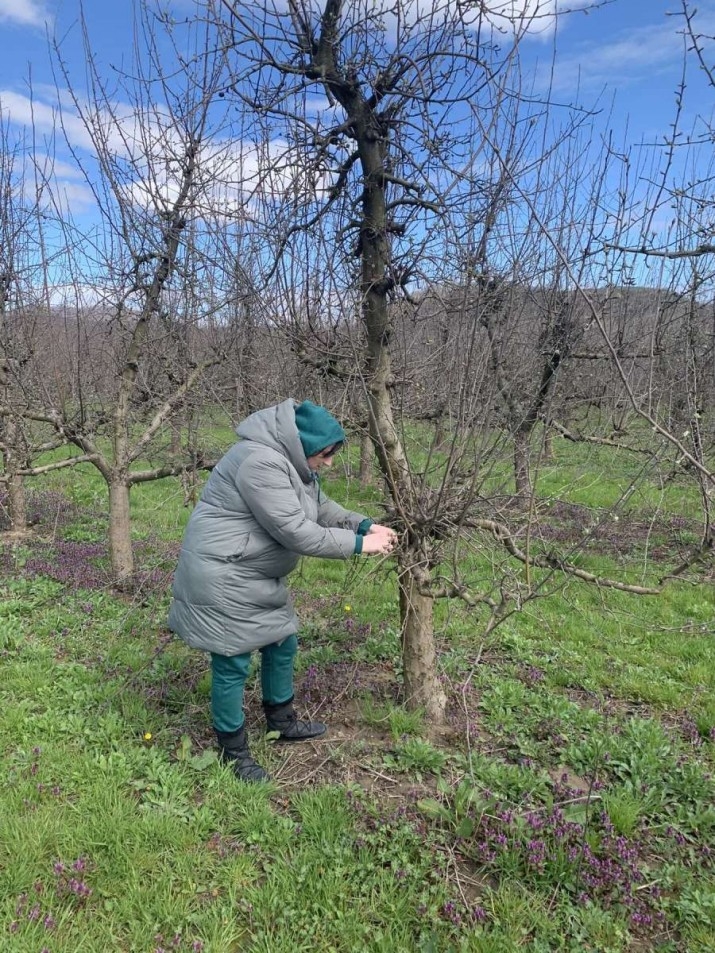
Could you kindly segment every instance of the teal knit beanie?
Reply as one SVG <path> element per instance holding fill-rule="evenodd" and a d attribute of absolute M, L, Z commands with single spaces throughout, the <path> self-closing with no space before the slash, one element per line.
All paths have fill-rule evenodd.
<path fill-rule="evenodd" d="M 295 418 L 299 436 L 306 458 L 313 456 L 321 451 L 338 443 L 342 443 L 347 438 L 343 429 L 336 419 L 323 407 L 315 404 L 310 401 L 304 401 L 295 408 Z"/>

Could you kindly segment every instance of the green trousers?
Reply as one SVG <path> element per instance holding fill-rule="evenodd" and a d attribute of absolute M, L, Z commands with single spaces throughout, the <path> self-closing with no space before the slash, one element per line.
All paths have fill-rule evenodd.
<path fill-rule="evenodd" d="M 251 652 L 229 657 L 211 653 L 211 709 L 214 728 L 218 731 L 230 733 L 238 731 L 244 723 L 243 702 L 245 682 L 250 670 Z M 261 648 L 261 682 L 263 701 L 272 704 L 281 704 L 293 698 L 293 667 L 298 644 L 296 635 L 292 635 L 279 642 Z"/>

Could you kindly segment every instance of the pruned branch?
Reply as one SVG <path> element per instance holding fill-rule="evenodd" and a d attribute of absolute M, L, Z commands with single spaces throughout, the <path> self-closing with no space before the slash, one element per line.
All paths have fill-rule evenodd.
<path fill-rule="evenodd" d="M 160 428 L 180 406 L 203 373 L 210 367 L 220 363 L 220 358 L 216 358 L 202 362 L 192 370 L 181 387 L 165 401 L 162 407 L 158 410 L 147 429 L 127 456 L 127 462 L 131 463 L 140 457 L 142 453 Z"/>
<path fill-rule="evenodd" d="M 715 244 L 705 243 L 690 249 L 679 249 L 670 251 L 666 249 L 651 249 L 646 246 L 632 247 L 615 244 L 605 244 L 604 249 L 610 251 L 616 251 L 620 253 L 631 254 L 647 257 L 656 257 L 670 260 L 688 258 L 696 258 L 711 254 L 715 254 Z"/>
<path fill-rule="evenodd" d="M 127 485 L 130 486 L 143 482 L 147 482 L 173 476 L 177 476 L 196 471 L 210 471 L 217 465 L 218 459 L 205 460 L 202 458 L 188 463 L 169 465 L 152 469 L 140 471 L 134 471 L 129 474 L 127 480 Z"/>
<path fill-rule="evenodd" d="M 549 426 L 553 427 L 561 436 L 570 441 L 576 443 L 590 443 L 598 445 L 603 445 L 636 453 L 641 453 L 651 457 L 654 453 L 648 449 L 625 444 L 608 438 L 574 433 L 554 419 L 549 419 Z"/>
<path fill-rule="evenodd" d="M 661 595 L 662 588 L 639 586 L 595 575 L 555 556 L 543 554 L 528 555 L 518 547 L 507 527 L 503 524 L 493 520 L 481 519 L 469 520 L 467 525 L 489 532 L 502 544 L 513 557 L 524 564 L 561 572 L 602 588 L 610 588 L 638 595 Z"/>
<path fill-rule="evenodd" d="M 92 454 L 84 454 L 74 457 L 67 458 L 61 461 L 57 461 L 49 464 L 18 469 L 15 475 L 20 476 L 36 476 L 85 463 L 98 464 L 98 458 Z M 8 478 L 4 473 L 0 477 L 0 482 L 4 483 L 8 482 Z"/>

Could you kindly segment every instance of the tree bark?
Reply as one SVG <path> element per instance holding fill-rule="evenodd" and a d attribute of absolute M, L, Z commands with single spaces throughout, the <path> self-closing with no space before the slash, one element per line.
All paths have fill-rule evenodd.
<path fill-rule="evenodd" d="M 543 459 L 545 463 L 553 463 L 555 459 L 554 442 L 553 444 L 554 433 L 550 423 L 546 421 L 544 424 L 543 441 Z"/>
<path fill-rule="evenodd" d="M 124 480 L 114 478 L 109 484 L 109 543 L 112 574 L 114 581 L 120 588 L 131 582 L 134 566 L 131 538 L 130 503 L 130 489 Z"/>
<path fill-rule="evenodd" d="M 15 533 L 24 533 L 27 529 L 27 518 L 26 495 L 24 480 L 17 472 L 21 465 L 16 453 L 19 437 L 19 429 L 16 421 L 11 417 L 6 417 L 3 429 L 3 435 L 6 448 L 4 454 L 4 470 L 6 475 L 8 496 L 7 505 L 11 531 Z"/>
<path fill-rule="evenodd" d="M 434 636 L 434 599 L 420 592 L 415 578 L 410 570 L 400 566 L 400 610 L 402 629 L 403 672 L 405 703 L 409 710 L 424 710 L 426 725 L 436 728 L 443 724 L 446 702 L 446 696 L 438 679 L 436 650 Z"/>
<path fill-rule="evenodd" d="M 170 439 L 169 452 L 172 457 L 177 456 L 181 453 L 182 427 L 182 420 L 181 416 L 178 416 L 170 422 Z"/>
<path fill-rule="evenodd" d="M 369 486 L 373 480 L 374 451 L 372 442 L 369 431 L 366 429 L 361 432 L 360 447 L 359 476 L 360 487 L 365 487 Z"/>
<path fill-rule="evenodd" d="M 530 471 L 530 432 L 517 431 L 514 438 L 514 460 L 515 492 L 518 497 L 527 498 L 532 494 L 532 487 Z"/>

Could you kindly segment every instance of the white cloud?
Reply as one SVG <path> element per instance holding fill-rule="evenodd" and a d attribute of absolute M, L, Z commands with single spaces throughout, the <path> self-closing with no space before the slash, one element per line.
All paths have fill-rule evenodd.
<path fill-rule="evenodd" d="M 578 86 L 582 89 L 593 89 L 607 86 L 611 88 L 634 84 L 654 75 L 672 70 L 674 65 L 682 60 L 684 53 L 683 23 L 681 19 L 669 16 L 665 22 L 637 27 L 622 33 L 610 41 L 596 40 L 591 44 L 581 44 L 569 54 L 558 56 L 554 79 L 554 88 L 559 91 L 572 91 Z M 708 36 L 715 26 L 712 17 L 707 18 L 703 15 L 698 20 L 698 28 Z"/>
<path fill-rule="evenodd" d="M 127 103 L 114 103 L 104 110 L 85 103 L 80 105 L 106 149 L 110 161 L 122 166 L 114 183 L 130 203 L 143 208 L 169 206 L 177 199 L 181 185 L 181 166 L 186 147 L 180 133 L 157 105 L 139 113 Z M 80 166 L 66 150 L 65 142 L 81 156 L 86 169 L 95 174 L 96 143 L 77 112 L 76 104 L 62 92 L 47 86 L 35 89 L 33 98 L 10 90 L 0 90 L 0 118 L 21 129 L 33 130 L 38 149 L 35 161 L 43 176 L 47 177 L 58 204 L 80 214 L 97 205 Z M 285 143 L 276 141 L 262 149 L 251 143 L 236 143 L 219 140 L 208 141 L 201 150 L 197 191 L 201 192 L 200 204 L 211 209 L 222 208 L 228 215 L 243 205 L 250 194 L 271 194 L 281 187 L 288 188 L 296 174 L 289 159 L 283 157 Z"/>
<path fill-rule="evenodd" d="M 295 196 L 298 202 L 311 202 L 329 187 L 331 178 L 327 170 L 314 171 L 297 151 L 281 138 L 259 145 L 253 142 L 215 139 L 204 144 L 198 156 L 198 167 L 195 185 L 195 208 L 199 215 L 210 219 L 228 217 L 244 212 L 256 202 L 273 200 L 287 196 Z M 123 191 L 130 203 L 143 208 L 170 207 L 179 195 L 181 170 L 178 161 L 167 162 L 152 161 Z M 181 143 L 170 133 L 164 132 L 165 151 L 177 156 L 181 154 Z"/>
<path fill-rule="evenodd" d="M 76 174 L 66 178 L 56 171 L 55 176 L 54 192 L 60 207 L 65 209 L 75 216 L 94 210 L 96 206 L 96 200 L 90 188 L 82 182 L 75 181 Z"/>
<path fill-rule="evenodd" d="M 0 22 L 9 22 L 24 26 L 43 26 L 50 18 L 43 4 L 37 0 L 0 0 Z"/>
<path fill-rule="evenodd" d="M 44 169 L 50 170 L 55 177 L 65 180 L 84 180 L 83 174 L 79 168 L 71 163 L 62 160 L 55 157 L 48 158 L 46 162 L 38 161 L 39 166 Z"/>
<path fill-rule="evenodd" d="M 26 96 L 10 90 L 0 90 L 0 114 L 9 118 L 13 125 L 30 128 L 45 136 L 62 135 L 59 108 L 57 104 Z M 62 123 L 68 138 L 72 144 L 91 149 L 91 139 L 79 117 L 70 113 L 62 113 Z"/>
<path fill-rule="evenodd" d="M 591 5 L 592 0 L 487 0 L 487 3 L 464 3 L 464 8 L 475 7 L 480 8 L 486 17 L 495 27 L 513 32 L 518 35 L 548 37 L 554 33 L 559 17 L 563 17 L 574 11 Z"/>
<path fill-rule="evenodd" d="M 199 168 L 195 186 L 197 207 L 210 216 L 217 214 L 233 215 L 254 198 L 269 200 L 283 194 L 314 195 L 329 185 L 325 172 L 311 173 L 301 155 L 283 140 L 276 139 L 261 145 L 251 142 L 214 138 L 204 143 L 199 156 Z M 89 120 L 99 132 L 109 155 L 123 167 L 114 184 L 130 203 L 141 208 L 170 207 L 178 196 L 181 186 L 181 167 L 186 145 L 179 131 L 157 105 L 138 113 L 128 103 L 113 103 L 110 110 L 82 104 Z M 41 150 L 35 159 L 43 174 L 47 176 L 58 204 L 80 214 L 97 205 L 82 171 L 65 150 L 65 135 L 70 146 L 81 154 L 88 170 L 92 170 L 96 145 L 72 103 L 60 91 L 48 86 L 36 89 L 32 98 L 10 90 L 0 90 L 0 115 L 17 127 L 34 130 Z M 43 151 L 42 140 L 51 145 Z"/>
<path fill-rule="evenodd" d="M 359 0 L 345 5 L 343 15 L 348 21 L 359 22 L 369 15 L 375 23 L 381 19 L 389 36 L 396 36 L 398 22 L 407 27 L 436 24 L 448 19 L 460 18 L 465 25 L 472 26 L 486 22 L 499 32 L 527 37 L 547 37 L 553 34 L 559 18 L 573 11 L 592 5 L 593 0 L 396 0 Z M 263 0 L 258 6 L 264 6 L 269 12 L 288 13 L 288 0 Z M 318 20 L 323 7 L 323 0 L 305 0 L 304 5 L 314 22 Z"/>

